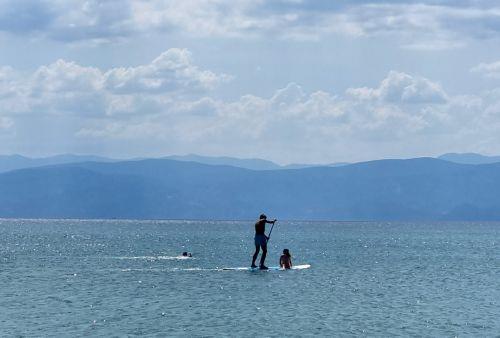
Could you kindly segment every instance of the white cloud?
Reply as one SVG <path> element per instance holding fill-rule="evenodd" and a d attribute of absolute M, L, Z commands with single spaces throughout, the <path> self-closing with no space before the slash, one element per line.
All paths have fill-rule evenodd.
<path fill-rule="evenodd" d="M 222 74 L 218 75 L 210 71 L 204 70 L 199 70 L 193 63 L 191 53 L 185 49 L 169 49 L 154 60 L 150 64 L 142 66 L 125 68 L 115 68 L 109 71 L 104 74 L 106 86 L 109 90 L 117 93 L 140 92 L 173 92 L 183 90 L 187 88 L 190 92 L 201 90 L 209 90 L 230 79 L 228 75 Z"/>
<path fill-rule="evenodd" d="M 68 114 L 98 116 L 122 114 L 140 114 L 157 113 L 176 100 L 192 99 L 201 95 L 231 78 L 227 75 L 200 69 L 194 65 L 191 55 L 187 50 L 173 48 L 163 53 L 149 64 L 126 68 L 114 68 L 104 72 L 96 68 L 83 66 L 60 59 L 49 65 L 40 67 L 32 74 L 24 77 L 5 67 L 0 69 L 0 99 L 5 113 L 41 114 L 46 113 L 64 115 Z"/>
<path fill-rule="evenodd" d="M 303 100 L 304 96 L 305 96 L 301 87 L 295 83 L 289 83 L 285 88 L 277 90 L 275 94 L 271 99 L 274 106 L 280 108 L 296 104 Z"/>
<path fill-rule="evenodd" d="M 497 62 L 487 63 L 481 63 L 471 69 L 471 72 L 477 73 L 486 78 L 500 79 L 500 61 L 495 61 Z"/>
<path fill-rule="evenodd" d="M 19 143 L 49 148 L 53 152 L 73 151 L 53 147 L 63 147 L 60 142 L 55 145 L 45 140 L 47 132 L 40 130 L 49 126 L 51 137 L 70 147 L 79 145 L 80 149 L 108 149 L 116 155 L 140 156 L 190 152 L 219 155 L 266 157 L 285 162 L 297 161 L 304 162 L 364 159 L 410 153 L 428 155 L 437 152 L 473 150 L 477 147 L 490 147 L 490 153 L 498 149 L 500 130 L 500 90 L 493 90 L 479 95 L 458 96 L 449 94 L 437 83 L 429 79 L 392 70 L 376 87 L 351 88 L 342 93 L 319 91 L 308 93 L 296 83 L 291 83 L 268 97 L 245 95 L 231 101 L 213 98 L 210 89 L 227 80 L 227 76 L 196 67 L 188 51 L 172 48 L 148 64 L 135 67 L 110 69 L 105 71 L 63 60 L 38 68 L 33 74 L 23 75 L 10 68 L 0 68 L 0 130 L 15 130 Z"/>
<path fill-rule="evenodd" d="M 445 103 L 448 97 L 439 84 L 422 77 L 415 77 L 401 72 L 391 71 L 385 79 L 383 80 L 378 88 L 351 88 L 346 91 L 348 95 L 355 97 L 362 100 L 370 100 L 374 99 L 394 103 L 413 103 L 417 104 L 428 103 Z"/>
<path fill-rule="evenodd" d="M 168 113 L 151 116 L 144 120 L 134 119 L 115 121 L 85 129 L 80 132 L 79 137 L 98 137 L 103 142 L 112 142 L 119 139 L 132 139 L 138 142 L 176 145 L 171 152 L 191 152 L 211 154 L 261 156 L 283 161 L 319 161 L 323 158 L 331 156 L 333 151 L 344 159 L 352 159 L 359 155 L 368 158 L 395 155 L 397 148 L 412 140 L 415 151 L 438 151 L 442 148 L 443 152 L 451 147 L 476 145 L 487 137 L 495 139 L 494 132 L 500 131 L 500 116 L 491 115 L 491 109 L 496 109 L 494 97 L 491 104 L 484 103 L 482 98 L 474 96 L 449 96 L 435 83 L 427 79 L 391 71 L 377 88 L 349 89 L 345 95 L 336 95 L 322 91 L 306 94 L 297 84 L 291 83 L 268 98 L 246 95 L 235 101 L 227 102 L 205 98 L 192 103 L 172 105 Z M 484 124 L 487 119 L 489 127 L 486 135 Z M 368 148 L 372 154 L 366 154 Z"/>
<path fill-rule="evenodd" d="M 81 66 L 73 62 L 68 62 L 61 59 L 47 66 L 40 66 L 33 75 L 30 82 L 30 86 L 33 95 L 42 95 L 46 92 L 88 92 L 101 90 L 103 86 L 103 80 L 101 71 L 97 68 Z"/>

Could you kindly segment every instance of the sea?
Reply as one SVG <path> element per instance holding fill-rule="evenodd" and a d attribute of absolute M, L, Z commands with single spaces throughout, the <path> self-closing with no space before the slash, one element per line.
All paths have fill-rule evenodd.
<path fill-rule="evenodd" d="M 277 221 L 270 238 L 267 265 L 276 266 L 283 248 L 290 250 L 294 264 L 310 264 L 310 269 L 282 271 L 249 271 L 224 269 L 250 266 L 253 248 L 254 221 L 246 221 L 43 220 L 0 219 L 0 337 L 117 337 L 138 336 L 161 337 L 297 337 L 317 336 L 336 337 L 500 337 L 500 223 L 456 222 L 449 223 L 431 222 L 321 222 Z M 180 255 L 185 251 L 192 253 L 192 259 Z"/>

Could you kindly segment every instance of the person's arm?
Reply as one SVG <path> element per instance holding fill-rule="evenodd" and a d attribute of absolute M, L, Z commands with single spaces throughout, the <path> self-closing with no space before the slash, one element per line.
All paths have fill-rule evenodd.
<path fill-rule="evenodd" d="M 278 220 L 274 219 L 275 220 L 271 221 L 266 220 L 266 223 L 271 224 L 273 224 Z"/>

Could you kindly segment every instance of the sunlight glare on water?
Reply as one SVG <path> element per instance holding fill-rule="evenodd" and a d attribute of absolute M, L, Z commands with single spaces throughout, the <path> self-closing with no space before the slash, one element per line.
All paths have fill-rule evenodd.
<path fill-rule="evenodd" d="M 78 220 L 0 220 L 0 275 L 2 307 L 0 314 L 0 331 L 3 336 L 96 335 L 252 336 L 295 336 L 313 335 L 360 336 L 412 335 L 435 336 L 494 336 L 500 334 L 500 274 L 500 223 L 392 223 L 278 222 L 269 243 L 268 266 L 277 265 L 282 248 L 289 248 L 295 264 L 311 264 L 310 269 L 289 271 L 227 271 L 222 268 L 249 267 L 253 248 L 253 222 Z M 193 252 L 193 259 L 179 256 L 184 251 Z"/>

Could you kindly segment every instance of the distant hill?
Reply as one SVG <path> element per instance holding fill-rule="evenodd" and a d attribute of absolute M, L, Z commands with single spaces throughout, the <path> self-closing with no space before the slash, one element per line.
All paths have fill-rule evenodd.
<path fill-rule="evenodd" d="M 242 159 L 230 157 L 214 157 L 191 154 L 189 155 L 175 155 L 163 157 L 163 159 L 168 159 L 186 162 L 194 162 L 212 165 L 225 165 L 254 170 L 298 169 L 321 166 L 339 166 L 349 164 L 347 163 L 321 164 L 291 164 L 282 166 L 270 161 L 261 159 Z M 0 155 L 0 173 L 19 169 L 61 164 L 85 162 L 91 161 L 96 162 L 115 162 L 119 160 L 99 156 L 87 155 L 82 155 L 64 154 L 42 158 L 31 158 L 19 155 Z M 140 158 L 132 160 L 141 160 Z"/>
<path fill-rule="evenodd" d="M 163 159 L 167 159 L 179 161 L 186 161 L 212 165 L 226 165 L 254 170 L 272 170 L 281 169 L 281 166 L 273 162 L 261 159 L 243 159 L 228 157 L 214 157 L 204 156 L 193 154 L 187 155 L 177 155 L 167 156 Z"/>
<path fill-rule="evenodd" d="M 19 155 L 0 155 L 0 173 L 19 169 L 37 167 L 49 165 L 62 164 L 68 163 L 92 161 L 105 162 L 111 162 L 116 160 L 98 156 L 86 155 L 60 154 L 55 156 L 40 158 L 30 158 Z"/>
<path fill-rule="evenodd" d="M 448 153 L 440 156 L 437 158 L 444 160 L 457 163 L 466 164 L 484 164 L 495 163 L 500 162 L 500 156 L 487 156 L 475 153 Z"/>
<path fill-rule="evenodd" d="M 211 165 L 162 159 L 104 163 L 100 162 L 84 162 L 18 170 L 0 174 L 0 217 L 139 218 L 157 219 L 162 218 L 217 219 L 252 219 L 263 211 L 282 219 L 379 220 L 500 220 L 500 164 L 474 165 L 459 164 L 431 158 L 421 158 L 408 160 L 380 160 L 336 167 L 319 167 L 291 170 L 251 170 L 223 165 Z"/>
<path fill-rule="evenodd" d="M 254 170 L 267 170 L 290 169 L 300 169 L 313 167 L 334 166 L 341 166 L 349 163 L 342 162 L 330 164 L 296 164 L 280 165 L 268 160 L 258 159 L 244 159 L 229 157 L 213 157 L 190 154 L 188 155 L 175 155 L 163 157 L 164 159 L 168 159 L 180 161 L 187 161 L 213 165 L 225 165 Z"/>
<path fill-rule="evenodd" d="M 342 166 L 350 164 L 351 163 L 343 162 L 336 162 L 338 163 L 324 164 L 300 164 L 294 163 L 282 166 L 281 165 L 281 169 L 300 169 L 316 167 L 335 167 Z"/>

